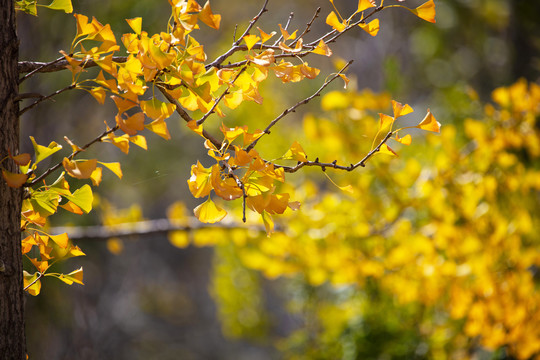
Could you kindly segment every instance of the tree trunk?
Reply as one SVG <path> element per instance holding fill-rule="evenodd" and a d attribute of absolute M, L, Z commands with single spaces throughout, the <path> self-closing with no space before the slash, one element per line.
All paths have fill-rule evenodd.
<path fill-rule="evenodd" d="M 22 273 L 22 265 L 20 223 L 20 216 L 22 197 L 21 189 L 10 188 L 3 179 L 0 179 L 0 359 L 16 359 L 21 360 L 26 358 L 26 350 L 24 326 L 24 297 Z M 18 53 L 18 39 L 16 33 L 16 20 L 13 0 L 0 0 L 0 160 L 5 159 L 9 150 L 13 155 L 18 154 L 19 142 L 19 119 L 18 115 L 19 107 L 15 97 L 18 93 L 18 73 L 17 69 Z M 17 172 L 17 166 L 8 158 L 2 162 L 2 168 L 12 172 Z"/>

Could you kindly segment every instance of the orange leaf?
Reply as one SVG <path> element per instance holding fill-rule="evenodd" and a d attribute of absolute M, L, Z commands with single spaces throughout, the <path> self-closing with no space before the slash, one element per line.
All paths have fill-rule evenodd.
<path fill-rule="evenodd" d="M 391 127 L 391 126 L 395 120 L 394 118 L 390 116 L 385 114 L 379 113 L 380 121 L 379 130 L 381 130 Z"/>
<path fill-rule="evenodd" d="M 187 180 L 188 186 L 193 196 L 198 198 L 206 196 L 210 193 L 213 187 L 211 180 L 212 168 L 205 168 L 198 160 L 196 165 L 192 165 L 191 170 L 191 177 Z M 217 171 L 219 172 L 219 168 Z"/>
<path fill-rule="evenodd" d="M 100 167 L 96 167 L 94 171 L 91 173 L 90 178 L 94 186 L 99 186 L 100 182 L 101 184 L 102 176 L 102 168 Z"/>
<path fill-rule="evenodd" d="M 416 127 L 421 129 L 423 130 L 435 132 L 439 133 L 441 125 L 435 118 L 432 114 L 428 108 L 428 111 L 425 117 Z"/>
<path fill-rule="evenodd" d="M 142 26 L 142 19 L 141 17 L 137 17 L 137 18 L 130 19 L 126 19 L 126 20 L 135 33 L 139 35 L 141 34 Z"/>
<path fill-rule="evenodd" d="M 9 186 L 15 188 L 20 188 L 26 181 L 28 177 L 28 175 L 24 174 L 20 174 L 12 173 L 4 169 L 2 169 L 2 174 L 8 185 Z"/>
<path fill-rule="evenodd" d="M 263 43 L 265 42 L 274 36 L 276 33 L 277 32 L 273 31 L 269 34 L 268 34 L 258 27 L 257 28 L 261 35 L 261 42 Z"/>
<path fill-rule="evenodd" d="M 201 204 L 194 209 L 194 214 L 200 222 L 207 223 L 215 223 L 220 221 L 227 215 L 226 211 L 220 208 L 212 201 L 210 197 L 208 197 L 207 201 Z"/>
<path fill-rule="evenodd" d="M 278 24 L 283 37 L 284 41 L 290 40 L 294 40 L 296 38 L 296 34 L 297 30 L 295 30 L 293 34 L 289 34 L 288 31 L 282 28 L 281 24 Z"/>
<path fill-rule="evenodd" d="M 359 26 L 361 29 L 365 31 L 372 36 L 376 36 L 380 28 L 379 23 L 379 19 L 374 19 L 374 20 L 367 24 L 363 23 L 360 23 Z"/>
<path fill-rule="evenodd" d="M 58 205 L 62 208 L 66 210 L 75 214 L 82 215 L 84 212 L 78 206 L 71 202 L 69 202 L 63 205 Z"/>
<path fill-rule="evenodd" d="M 405 145 L 410 145 L 412 141 L 412 138 L 410 134 L 405 135 L 403 138 L 399 138 L 398 134 L 395 135 L 397 136 L 393 139 Z"/>
<path fill-rule="evenodd" d="M 170 134 L 168 130 L 167 126 L 164 120 L 162 119 L 158 119 L 145 126 L 148 129 L 166 140 L 170 140 Z"/>
<path fill-rule="evenodd" d="M 436 22 L 435 17 L 436 14 L 434 0 L 430 0 L 415 9 L 410 9 L 411 12 L 417 16 L 429 22 L 435 23 Z"/>
<path fill-rule="evenodd" d="M 92 172 L 96 169 L 97 161 L 96 159 L 87 160 L 79 161 L 72 161 L 67 158 L 64 158 L 62 163 L 65 169 L 70 176 L 80 179 L 85 179 L 90 178 Z"/>
<path fill-rule="evenodd" d="M 217 14 L 213 14 L 210 5 L 209 1 L 207 1 L 203 8 L 199 13 L 198 15 L 200 20 L 208 26 L 217 30 L 220 27 L 221 15 Z"/>
<path fill-rule="evenodd" d="M 25 153 L 14 156 L 10 156 L 10 157 L 16 164 L 21 166 L 25 166 L 29 164 L 31 160 L 31 158 L 30 154 L 26 153 Z"/>

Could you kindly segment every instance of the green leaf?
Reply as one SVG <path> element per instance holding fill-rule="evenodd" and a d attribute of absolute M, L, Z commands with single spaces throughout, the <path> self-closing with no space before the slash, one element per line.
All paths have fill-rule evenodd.
<path fill-rule="evenodd" d="M 75 191 L 72 195 L 65 195 L 66 198 L 73 203 L 81 208 L 84 212 L 88 213 L 92 210 L 93 194 L 91 188 L 87 183 L 80 188 Z"/>
<path fill-rule="evenodd" d="M 82 267 L 68 274 L 50 273 L 44 274 L 44 276 L 46 276 L 55 277 L 69 285 L 72 285 L 74 282 L 79 284 L 84 285 L 83 281 L 83 269 Z"/>
<path fill-rule="evenodd" d="M 45 217 L 49 216 L 55 213 L 57 210 L 60 195 L 54 190 L 46 190 L 44 191 L 37 191 L 33 193 L 30 199 L 32 206 L 36 212 Z"/>
<path fill-rule="evenodd" d="M 49 5 L 39 5 L 53 10 L 62 10 L 66 13 L 72 13 L 73 11 L 73 7 L 71 1 L 72 0 L 53 0 L 53 2 Z"/>
<path fill-rule="evenodd" d="M 34 163 L 34 166 L 41 161 L 45 159 L 61 149 L 62 149 L 62 146 L 53 141 L 47 147 L 37 144 L 34 138 L 35 137 L 30 136 L 34 149 L 36 155 L 36 159 Z"/>
<path fill-rule="evenodd" d="M 18 11 L 22 11 L 28 14 L 35 16 L 37 16 L 37 8 L 36 4 L 37 0 L 19 0 L 15 2 L 15 10 Z"/>

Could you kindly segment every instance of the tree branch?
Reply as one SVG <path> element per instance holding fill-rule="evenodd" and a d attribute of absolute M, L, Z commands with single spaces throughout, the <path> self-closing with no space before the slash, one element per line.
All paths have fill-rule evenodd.
<path fill-rule="evenodd" d="M 272 127 L 280 120 L 288 114 L 295 111 L 295 109 L 302 105 L 306 104 L 321 93 L 330 83 L 342 74 L 353 61 L 351 60 L 337 73 L 329 79 L 324 82 L 324 83 L 315 93 L 301 101 L 283 111 L 280 115 L 270 122 L 263 132 L 263 135 L 256 139 L 244 149 L 248 152 L 255 147 L 257 143 L 265 134 L 269 134 Z"/>
<path fill-rule="evenodd" d="M 61 60 L 58 59 L 48 63 L 41 62 L 25 61 L 18 61 L 18 73 L 27 73 L 32 72 L 39 73 L 56 72 L 68 69 L 65 67 L 69 65 L 65 58 L 60 58 Z M 118 63 L 122 63 L 127 61 L 127 56 L 114 56 L 112 60 Z M 97 63 L 93 60 L 89 59 L 84 65 L 83 68 L 88 68 L 97 66 Z"/>
<path fill-rule="evenodd" d="M 101 142 L 103 137 L 119 129 L 118 124 L 112 128 L 103 132 L 103 133 L 99 135 L 91 141 L 78 150 L 74 151 L 71 155 L 68 156 L 68 159 L 71 160 L 77 155 L 85 150 L 95 143 L 97 142 Z M 38 177 L 22 186 L 26 187 L 30 187 L 41 181 L 53 172 L 62 166 L 62 162 L 60 162 L 48 169 L 42 174 Z"/>
<path fill-rule="evenodd" d="M 19 111 L 19 116 L 20 116 L 29 110 L 30 110 L 36 106 L 40 103 L 64 92 L 76 88 L 76 84 L 71 84 L 69 86 L 59 90 L 47 96 L 43 96 L 30 105 L 26 107 Z"/>

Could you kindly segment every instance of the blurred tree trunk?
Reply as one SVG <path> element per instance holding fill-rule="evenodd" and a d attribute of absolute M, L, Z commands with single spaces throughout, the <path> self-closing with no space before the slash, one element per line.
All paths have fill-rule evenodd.
<path fill-rule="evenodd" d="M 24 325 L 24 300 L 20 230 L 21 190 L 8 187 L 5 181 L 1 178 L 0 183 L 0 359 L 26 359 L 26 353 Z M 19 45 L 16 30 L 16 20 L 13 0 L 0 0 L 0 160 L 5 158 L 9 151 L 13 154 L 17 154 L 19 146 L 19 128 L 18 103 L 15 98 L 18 93 L 18 75 L 17 66 Z M 12 172 L 17 172 L 17 166 L 9 159 L 2 162 L 4 168 Z"/>

